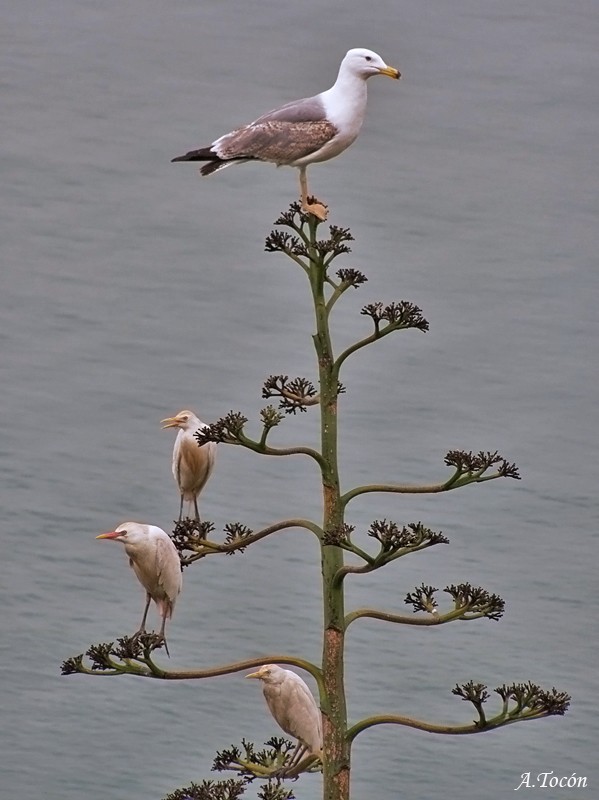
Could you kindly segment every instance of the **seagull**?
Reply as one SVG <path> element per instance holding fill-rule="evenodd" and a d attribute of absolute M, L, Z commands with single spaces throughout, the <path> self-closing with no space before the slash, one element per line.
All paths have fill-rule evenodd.
<path fill-rule="evenodd" d="M 123 543 L 133 571 L 146 592 L 146 602 L 140 628 L 134 635 L 135 638 L 144 632 L 150 601 L 154 600 L 162 620 L 159 637 L 164 643 L 168 655 L 168 648 L 165 637 L 166 618 L 171 618 L 177 598 L 182 588 L 181 565 L 179 555 L 170 537 L 160 527 L 134 522 L 124 522 L 113 531 L 100 534 L 95 538 L 118 541 Z"/>
<path fill-rule="evenodd" d="M 298 743 L 287 769 L 297 765 L 307 751 L 322 760 L 322 722 L 321 713 L 309 688 L 303 679 L 294 672 L 273 664 L 266 664 L 253 673 L 248 674 L 245 678 L 254 678 L 263 681 L 263 692 L 270 712 L 283 731 L 297 739 Z"/>
<path fill-rule="evenodd" d="M 308 165 L 328 160 L 340 154 L 354 142 L 360 131 L 366 110 L 367 96 L 366 80 L 375 75 L 383 75 L 396 79 L 400 79 L 400 72 L 395 68 L 387 65 L 377 53 L 367 49 L 357 48 L 348 51 L 341 63 L 335 84 L 329 89 L 315 96 L 293 101 L 270 111 L 254 121 L 221 136 L 209 146 L 190 151 L 184 155 L 176 157 L 171 161 L 205 161 L 199 172 L 206 176 L 232 165 L 254 160 L 299 168 L 301 206 L 302 212 L 314 215 L 320 220 L 326 219 L 328 211 L 326 206 L 318 202 L 309 203 L 306 170 Z"/>
<path fill-rule="evenodd" d="M 179 522 L 182 518 L 184 501 L 194 504 L 195 518 L 200 521 L 197 498 L 208 480 L 214 467 L 217 445 L 213 442 L 208 442 L 200 447 L 196 438 L 195 433 L 207 427 L 192 411 L 183 410 L 171 418 L 167 418 L 161 421 L 163 429 L 174 427 L 179 428 L 173 449 L 172 464 L 172 472 L 180 492 L 180 501 Z"/>

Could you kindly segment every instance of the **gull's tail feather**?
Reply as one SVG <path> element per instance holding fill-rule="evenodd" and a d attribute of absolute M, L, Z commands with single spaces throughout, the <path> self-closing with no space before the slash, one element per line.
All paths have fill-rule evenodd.
<path fill-rule="evenodd" d="M 189 161 L 208 161 L 200 170 L 201 175 L 208 175 L 228 165 L 228 162 L 223 160 L 208 147 L 199 149 L 187 152 L 186 154 L 172 159 L 172 162 Z"/>
<path fill-rule="evenodd" d="M 181 156 L 173 158 L 170 162 L 189 161 L 214 161 L 212 160 L 221 161 L 218 155 L 212 151 L 210 147 L 205 147 L 197 150 L 192 150 Z"/>
<path fill-rule="evenodd" d="M 190 151 L 184 155 L 172 159 L 170 163 L 185 161 L 204 161 L 208 162 L 201 167 L 200 174 L 206 176 L 234 164 L 238 164 L 252 159 L 244 158 L 239 158 L 221 159 L 210 147 L 207 147 L 196 150 Z"/>

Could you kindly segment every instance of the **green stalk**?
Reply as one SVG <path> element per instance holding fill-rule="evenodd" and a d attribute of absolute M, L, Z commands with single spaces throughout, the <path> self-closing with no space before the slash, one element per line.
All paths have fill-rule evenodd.
<path fill-rule="evenodd" d="M 345 632 L 343 584 L 335 581 L 335 576 L 344 563 L 342 548 L 321 545 L 321 565 L 323 580 L 323 600 L 324 622 L 322 668 L 325 691 L 323 700 L 324 722 L 323 800 L 349 800 L 350 748 L 346 739 L 347 719 L 344 679 L 344 642 Z M 324 259 L 315 249 L 317 222 L 309 221 L 310 234 L 308 251 L 311 264 L 310 279 L 315 313 L 316 331 L 313 339 L 319 365 L 320 406 L 323 502 L 323 530 L 327 531 L 338 527 L 343 521 L 344 511 L 341 499 L 338 465 L 338 440 L 337 415 L 338 377 L 329 329 L 329 311 L 325 297 L 326 267 Z"/>

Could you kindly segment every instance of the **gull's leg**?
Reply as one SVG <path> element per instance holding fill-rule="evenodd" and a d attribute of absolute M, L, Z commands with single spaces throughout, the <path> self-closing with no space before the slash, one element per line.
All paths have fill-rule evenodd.
<path fill-rule="evenodd" d="M 182 520 L 183 514 L 183 502 L 184 504 L 183 494 L 181 494 L 180 497 L 180 509 L 178 521 L 180 522 Z"/>
<path fill-rule="evenodd" d="M 198 506 L 197 500 L 197 496 L 195 496 L 193 501 L 194 503 L 195 515 L 195 519 L 199 522 L 201 522 Z"/>
<path fill-rule="evenodd" d="M 136 633 L 134 634 L 134 638 L 145 632 L 145 628 L 147 616 L 151 600 L 151 596 L 148 592 L 146 595 L 146 602 L 144 611 L 140 627 Z"/>
<path fill-rule="evenodd" d="M 299 167 L 300 177 L 301 207 L 302 211 L 307 214 L 312 214 L 322 221 L 326 220 L 328 214 L 328 210 L 326 206 L 318 202 L 316 203 L 308 203 L 308 190 L 307 183 L 306 166 Z"/>

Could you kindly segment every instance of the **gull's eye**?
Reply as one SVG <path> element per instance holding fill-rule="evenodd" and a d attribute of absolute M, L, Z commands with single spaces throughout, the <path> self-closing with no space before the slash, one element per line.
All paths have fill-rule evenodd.
<path fill-rule="evenodd" d="M 372 61 L 372 57 L 370 56 L 365 56 L 365 60 L 368 62 Z"/>

